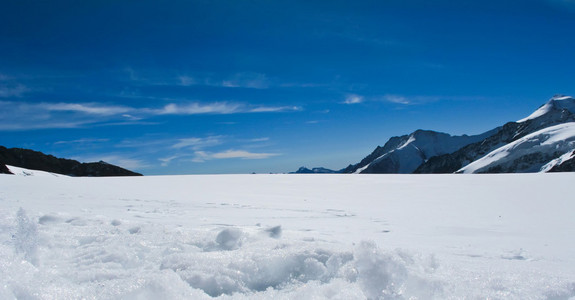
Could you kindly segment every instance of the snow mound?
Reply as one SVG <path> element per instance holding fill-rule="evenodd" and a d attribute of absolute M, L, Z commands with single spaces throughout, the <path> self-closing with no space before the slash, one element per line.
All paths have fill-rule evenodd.
<path fill-rule="evenodd" d="M 535 132 L 497 149 L 457 171 L 459 173 L 525 172 L 545 172 L 552 168 L 555 164 L 568 158 L 563 156 L 572 152 L 575 147 L 575 122 L 562 124 L 553 126 Z"/>
<path fill-rule="evenodd" d="M 37 294 L 45 298 L 89 298 L 96 294 L 103 298 L 174 299 L 187 298 L 206 299 L 211 297 L 230 296 L 234 298 L 279 298 L 400 299 L 412 297 L 440 297 L 442 290 L 441 283 L 430 277 L 438 266 L 433 259 L 423 259 L 415 255 L 400 251 L 385 251 L 378 248 L 375 243 L 364 241 L 348 251 L 329 244 L 318 245 L 303 241 L 281 241 L 277 235 L 280 225 L 266 230 L 275 237 L 261 235 L 258 230 L 243 230 L 233 227 L 218 230 L 213 241 L 213 231 L 175 229 L 140 223 L 141 233 L 138 237 L 130 233 L 132 225 L 102 218 L 85 219 L 81 227 L 65 217 L 50 214 L 32 218 L 21 208 L 13 218 L 4 218 L 0 226 L 14 232 L 12 243 L 3 242 L 0 247 L 3 258 L 0 284 L 5 288 L 0 293 L 0 298 L 33 298 Z M 14 251 L 10 254 L 10 243 Z"/>

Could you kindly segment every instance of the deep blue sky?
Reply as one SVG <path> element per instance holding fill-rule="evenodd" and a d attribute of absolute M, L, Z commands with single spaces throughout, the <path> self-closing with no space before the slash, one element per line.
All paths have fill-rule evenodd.
<path fill-rule="evenodd" d="M 3 0 L 0 17 L 0 146 L 29 148 L 62 157 L 90 161 L 105 160 L 149 175 L 162 174 L 289 172 L 303 165 L 338 169 L 357 162 L 392 136 L 407 134 L 419 128 L 457 134 L 477 134 L 528 115 L 555 94 L 575 95 L 575 0 L 476 1 L 412 1 L 408 0 L 354 1 L 104 1 L 17 1 Z"/>

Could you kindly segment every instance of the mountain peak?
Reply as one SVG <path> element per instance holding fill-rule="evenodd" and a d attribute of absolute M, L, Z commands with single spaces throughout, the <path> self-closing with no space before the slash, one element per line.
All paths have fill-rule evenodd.
<path fill-rule="evenodd" d="M 556 94 L 558 95 L 554 95 L 550 100 L 550 101 L 554 101 L 571 100 L 575 100 L 573 97 L 560 94 Z"/>
<path fill-rule="evenodd" d="M 558 94 L 554 96 L 546 103 L 527 117 L 516 122 L 521 123 L 530 120 L 535 119 L 553 112 L 561 112 L 565 110 L 571 112 L 569 113 L 575 114 L 575 98 L 568 96 Z"/>

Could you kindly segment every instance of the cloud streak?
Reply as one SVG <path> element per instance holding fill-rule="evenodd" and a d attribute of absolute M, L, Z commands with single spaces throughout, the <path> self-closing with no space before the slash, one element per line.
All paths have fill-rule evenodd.
<path fill-rule="evenodd" d="M 12 101 L 0 101 L 0 131 L 7 131 L 52 128 L 76 128 L 85 126 L 106 125 L 112 126 L 116 125 L 139 124 L 156 124 L 143 121 L 157 117 L 175 115 L 189 115 L 212 114 L 216 115 L 231 114 L 288 112 L 294 112 L 302 110 L 299 106 L 258 106 L 242 103 L 220 102 L 207 103 L 193 102 L 170 103 L 158 108 L 150 107 L 133 107 L 91 102 L 87 103 L 77 103 L 67 102 L 49 103 L 45 102 L 37 103 L 24 103 Z"/>
<path fill-rule="evenodd" d="M 243 150 L 227 150 L 220 152 L 214 152 L 196 151 L 195 156 L 192 160 L 193 162 L 197 162 L 199 163 L 204 162 L 209 160 L 220 159 L 265 159 L 280 155 L 282 154 L 276 153 L 256 153 Z"/>

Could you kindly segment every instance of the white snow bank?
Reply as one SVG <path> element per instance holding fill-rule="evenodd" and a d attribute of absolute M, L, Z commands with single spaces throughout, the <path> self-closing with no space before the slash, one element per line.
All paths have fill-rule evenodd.
<path fill-rule="evenodd" d="M 568 299 L 575 296 L 575 260 L 571 252 L 574 247 L 575 221 L 572 214 L 575 204 L 567 195 L 575 174 L 546 174 L 466 176 L 452 175 L 327 175 L 323 176 L 265 175 L 175 176 L 122 178 L 23 177 L 0 174 L 0 299 L 399 299 Z"/>

